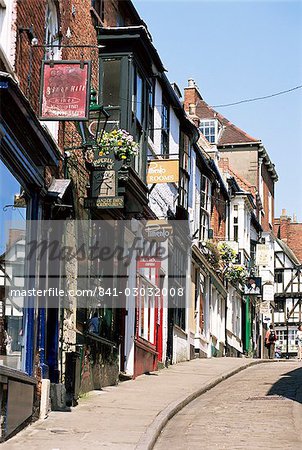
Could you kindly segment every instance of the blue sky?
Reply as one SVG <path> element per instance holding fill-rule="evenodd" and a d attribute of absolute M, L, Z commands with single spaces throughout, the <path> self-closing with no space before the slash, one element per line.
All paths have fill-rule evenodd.
<path fill-rule="evenodd" d="M 201 1 L 158 1 L 134 0 L 133 2 L 151 32 L 154 43 L 167 69 L 170 82 L 175 81 L 183 89 L 187 84 L 188 77 L 194 78 L 205 100 L 211 105 L 223 104 L 249 98 L 262 96 L 292 88 L 302 84 L 302 1 Z M 302 89 L 267 100 L 224 108 L 216 108 L 227 118 L 251 135 L 262 140 L 272 160 L 275 164 L 279 177 L 276 189 L 275 215 L 278 216 L 284 207 L 289 214 L 297 213 L 298 220 L 302 221 Z"/>

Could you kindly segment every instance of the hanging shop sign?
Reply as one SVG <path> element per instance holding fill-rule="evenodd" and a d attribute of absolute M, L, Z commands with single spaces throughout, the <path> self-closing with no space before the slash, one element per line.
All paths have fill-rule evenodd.
<path fill-rule="evenodd" d="M 256 265 L 259 266 L 268 266 L 270 263 L 270 249 L 268 245 L 264 244 L 257 244 L 256 247 Z"/>
<path fill-rule="evenodd" d="M 69 120 L 73 121 L 78 120 L 88 120 L 89 112 L 91 61 L 42 61 L 41 77 L 39 115 L 41 120 L 50 120 L 55 121 Z"/>
<path fill-rule="evenodd" d="M 266 316 L 268 316 L 270 313 L 270 303 L 269 301 L 265 301 L 260 304 L 260 314 L 262 314 Z"/>
<path fill-rule="evenodd" d="M 165 160 L 160 160 L 156 159 L 158 160 L 153 160 L 148 162 L 147 173 L 147 184 L 172 183 L 178 183 L 179 179 L 179 160 L 173 160 L 169 159 Z"/>
<path fill-rule="evenodd" d="M 161 261 L 159 258 L 153 257 L 142 257 L 144 256 L 137 258 L 137 269 L 154 269 L 159 270 L 161 267 Z"/>
<path fill-rule="evenodd" d="M 118 172 L 123 162 L 116 160 L 116 159 L 112 151 L 104 155 L 101 150 L 93 162 L 93 168 L 91 174 L 91 182 L 90 197 L 85 199 L 84 204 L 85 208 L 94 208 L 98 209 L 109 208 L 124 208 L 124 197 L 118 195 Z"/>
<path fill-rule="evenodd" d="M 262 281 L 261 277 L 249 277 L 244 287 L 244 294 L 247 295 L 257 295 L 257 296 L 261 295 L 261 291 Z"/>
<path fill-rule="evenodd" d="M 264 284 L 262 288 L 263 292 L 263 301 L 269 302 L 273 302 L 274 300 L 274 285 L 272 284 Z"/>
<path fill-rule="evenodd" d="M 169 237 L 173 235 L 173 228 L 171 224 L 166 220 L 162 219 L 162 220 L 148 220 L 142 231 L 143 236 L 146 240 L 151 241 L 162 242 L 166 241 Z"/>

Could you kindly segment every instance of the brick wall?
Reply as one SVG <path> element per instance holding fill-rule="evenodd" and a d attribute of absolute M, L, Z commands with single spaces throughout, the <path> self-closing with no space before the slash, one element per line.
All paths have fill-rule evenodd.
<path fill-rule="evenodd" d="M 288 242 L 287 240 L 288 245 L 294 252 L 296 256 L 299 260 L 302 265 L 302 223 L 291 223 L 289 227 L 288 238 Z"/>
<path fill-rule="evenodd" d="M 16 28 L 16 44 L 15 65 L 17 77 L 20 81 L 20 87 L 24 94 L 30 101 L 32 106 L 36 113 L 38 112 L 39 87 L 40 83 L 40 73 L 41 61 L 44 53 L 42 48 L 32 47 L 26 32 L 18 32 L 21 27 L 28 28 L 33 24 L 34 33 L 41 45 L 44 41 L 45 12 L 46 6 L 46 0 L 22 0 L 17 3 Z"/>
<path fill-rule="evenodd" d="M 290 248 L 294 253 L 300 262 L 302 264 L 302 224 L 295 221 L 292 221 L 291 217 L 287 216 L 284 210 L 280 218 L 274 218 L 274 234 L 285 242 Z"/>
<path fill-rule="evenodd" d="M 221 192 L 215 189 L 212 196 L 211 226 L 210 226 L 213 230 L 213 239 L 216 241 L 226 240 L 226 201 Z"/>
<path fill-rule="evenodd" d="M 262 165 L 263 190 L 263 203 L 264 215 L 262 216 L 261 223 L 262 227 L 264 231 L 269 231 L 271 230 L 273 225 L 274 211 L 274 183 L 268 171 L 266 166 L 263 164 Z M 272 198 L 272 204 L 271 202 L 272 208 L 271 216 L 272 220 L 270 225 L 269 214 L 269 193 L 271 194 Z"/>

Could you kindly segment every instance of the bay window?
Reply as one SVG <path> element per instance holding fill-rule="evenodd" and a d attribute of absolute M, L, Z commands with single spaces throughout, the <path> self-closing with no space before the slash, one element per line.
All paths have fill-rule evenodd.
<path fill-rule="evenodd" d="M 109 114 L 109 118 L 106 127 L 106 131 L 111 131 L 115 129 L 123 129 L 128 131 L 133 137 L 135 141 L 139 146 L 138 155 L 134 158 L 133 167 L 144 182 L 145 179 L 148 129 L 150 124 L 153 106 L 153 94 L 150 81 L 138 61 L 130 54 L 119 55 L 111 54 L 106 55 L 102 54 L 100 58 L 100 97 L 99 101 Z"/>

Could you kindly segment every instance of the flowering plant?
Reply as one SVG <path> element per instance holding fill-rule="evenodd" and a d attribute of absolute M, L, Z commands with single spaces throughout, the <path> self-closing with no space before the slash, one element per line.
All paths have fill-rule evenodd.
<path fill-rule="evenodd" d="M 237 255 L 236 251 L 229 246 L 229 245 L 224 242 L 218 244 L 218 249 L 222 260 L 225 264 L 233 262 L 235 262 L 236 256 Z"/>
<path fill-rule="evenodd" d="M 236 263 L 237 256 L 237 252 L 233 249 L 227 244 L 227 243 L 223 242 L 218 244 L 218 248 L 223 268 L 223 271 L 225 278 L 234 284 L 244 284 L 248 276 L 248 272 L 244 266 Z"/>
<path fill-rule="evenodd" d="M 225 272 L 225 276 L 230 282 L 244 284 L 248 276 L 248 272 L 247 271 L 243 266 L 237 264 L 233 264 L 228 267 L 227 268 Z"/>
<path fill-rule="evenodd" d="M 132 137 L 128 132 L 124 130 L 119 129 L 108 132 L 104 132 L 98 142 L 99 147 L 101 147 L 99 152 L 99 156 L 108 155 L 113 150 L 115 155 L 119 160 L 125 160 L 133 156 L 137 155 L 139 147 Z"/>

